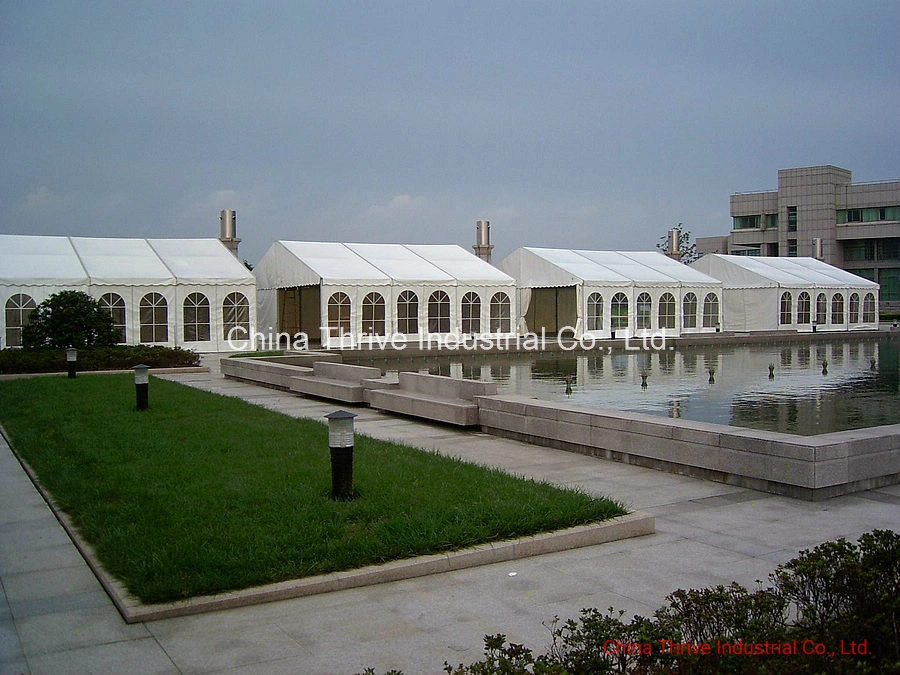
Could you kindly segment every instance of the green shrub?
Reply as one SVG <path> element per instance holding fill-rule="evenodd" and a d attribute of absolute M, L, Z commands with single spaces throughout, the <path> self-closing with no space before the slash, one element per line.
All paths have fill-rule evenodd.
<path fill-rule="evenodd" d="M 84 292 L 68 290 L 55 293 L 39 304 L 31 314 L 27 325 L 23 327 L 22 336 L 23 345 L 27 348 L 60 348 L 75 347 L 80 349 L 85 347 L 114 345 L 119 340 L 119 333 L 114 326 L 109 312 L 100 307 L 99 303 Z"/>
<path fill-rule="evenodd" d="M 702 590 L 678 590 L 666 597 L 666 603 L 650 618 L 636 616 L 629 622 L 623 621 L 624 612 L 611 608 L 604 614 L 595 609 L 583 609 L 578 620 L 570 619 L 561 625 L 557 617 L 550 625 L 551 645 L 547 653 L 536 656 L 526 646 L 507 642 L 504 634 L 485 636 L 484 659 L 470 665 L 444 666 L 449 675 L 500 673 L 511 675 L 622 673 L 748 673 L 786 674 L 803 673 L 900 673 L 900 535 L 892 531 L 877 530 L 864 534 L 855 545 L 840 538 L 805 551 L 770 574 L 772 587 L 750 591 L 735 583 Z M 742 644 L 765 649 L 770 644 L 772 653 L 734 654 L 729 646 Z M 696 654 L 677 645 L 709 646 L 709 654 Z"/>
<path fill-rule="evenodd" d="M 179 348 L 140 345 L 134 346 L 97 347 L 78 350 L 77 361 L 79 371 L 115 370 L 129 369 L 138 364 L 143 363 L 154 368 L 185 367 L 199 365 L 199 357 L 192 351 Z M 0 374 L 63 372 L 66 370 L 66 357 L 64 349 L 26 349 L 8 348 L 0 351 Z"/>

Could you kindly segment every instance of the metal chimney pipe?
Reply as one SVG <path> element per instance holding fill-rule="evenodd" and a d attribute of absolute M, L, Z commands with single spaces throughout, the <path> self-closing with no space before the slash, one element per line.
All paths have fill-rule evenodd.
<path fill-rule="evenodd" d="M 230 209 L 220 210 L 220 241 L 238 258 L 238 246 L 241 241 L 236 235 L 236 212 Z"/>
<path fill-rule="evenodd" d="M 476 243 L 473 247 L 476 255 L 483 260 L 489 263 L 491 262 L 491 253 L 493 246 L 490 242 L 490 222 L 486 220 L 476 220 Z"/>
<path fill-rule="evenodd" d="M 671 258 L 680 261 L 682 254 L 680 247 L 681 230 L 678 228 L 671 228 L 669 232 L 668 251 L 666 255 Z"/>

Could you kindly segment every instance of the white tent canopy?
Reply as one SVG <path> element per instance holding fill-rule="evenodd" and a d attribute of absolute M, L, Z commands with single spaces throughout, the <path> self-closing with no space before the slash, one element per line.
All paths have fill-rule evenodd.
<path fill-rule="evenodd" d="M 722 281 L 724 288 L 724 323 L 726 330 L 737 331 L 785 330 L 799 331 L 875 329 L 878 322 L 878 284 L 816 259 L 807 257 L 767 257 L 709 254 L 692 263 L 691 267 Z"/>
<path fill-rule="evenodd" d="M 133 239 L 14 235 L 0 234 L 0 302 L 6 310 L 0 317 L 0 334 L 6 347 L 20 344 L 22 326 L 32 308 L 60 290 L 82 290 L 108 308 L 127 345 L 144 343 L 186 347 L 202 351 L 227 350 L 226 329 L 237 324 L 249 333 L 255 331 L 255 278 L 218 239 Z"/>
<path fill-rule="evenodd" d="M 260 326 L 265 330 L 292 335 L 303 333 L 329 347 L 347 347 L 375 343 L 398 336 L 434 339 L 444 343 L 461 339 L 464 334 L 494 335 L 511 333 L 510 316 L 514 314 L 515 280 L 457 245 L 421 245 L 277 241 L 269 249 L 255 269 L 260 311 Z"/>
<path fill-rule="evenodd" d="M 721 283 L 658 252 L 597 251 L 523 247 L 513 252 L 498 264 L 498 268 L 516 279 L 519 289 L 519 310 L 520 330 L 559 332 L 570 327 L 577 338 L 586 333 L 596 337 L 618 337 L 658 333 L 674 336 L 687 332 L 715 331 L 720 322 L 719 301 Z"/>

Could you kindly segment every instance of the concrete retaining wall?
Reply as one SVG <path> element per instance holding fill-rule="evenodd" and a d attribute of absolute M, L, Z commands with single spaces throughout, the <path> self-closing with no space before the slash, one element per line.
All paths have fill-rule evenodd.
<path fill-rule="evenodd" d="M 900 482 L 900 425 L 895 425 L 806 437 L 616 411 L 611 411 L 537 400 L 518 396 L 487 396 L 475 398 L 479 406 L 479 420 L 483 431 L 532 443 L 684 474 L 808 500 L 826 499 L 838 495 Z"/>

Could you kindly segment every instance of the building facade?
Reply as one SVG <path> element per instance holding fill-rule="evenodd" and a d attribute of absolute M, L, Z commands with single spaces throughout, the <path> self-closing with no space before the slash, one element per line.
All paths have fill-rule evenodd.
<path fill-rule="evenodd" d="M 813 257 L 880 284 L 881 310 L 900 310 L 900 180 L 853 184 L 850 170 L 828 165 L 778 170 L 778 190 L 731 194 L 732 231 L 728 236 L 697 238 L 698 254 L 717 253 L 735 255 L 762 256 Z"/>

